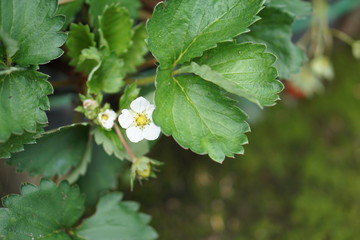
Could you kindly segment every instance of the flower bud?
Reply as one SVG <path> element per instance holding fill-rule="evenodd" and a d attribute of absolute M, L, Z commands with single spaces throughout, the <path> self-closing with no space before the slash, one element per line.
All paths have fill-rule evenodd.
<path fill-rule="evenodd" d="M 151 176 L 151 172 L 152 168 L 151 163 L 151 159 L 148 158 L 143 156 L 143 157 L 140 158 L 133 164 L 132 169 L 135 174 L 136 177 L 140 179 L 145 179 Z"/>
<path fill-rule="evenodd" d="M 315 75 L 316 76 L 320 78 L 324 78 L 330 80 L 332 80 L 334 77 L 334 73 L 332 65 L 328 57 L 324 56 L 320 56 L 313 59 L 310 64 L 311 64 L 311 69 L 312 71 Z"/>
<path fill-rule="evenodd" d="M 91 99 L 87 99 L 83 102 L 83 106 L 85 110 L 92 110 L 96 109 L 99 105 L 98 105 L 97 101 Z"/>

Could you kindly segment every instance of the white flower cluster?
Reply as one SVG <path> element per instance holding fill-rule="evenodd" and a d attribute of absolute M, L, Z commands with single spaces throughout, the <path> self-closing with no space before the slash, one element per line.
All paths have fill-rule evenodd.
<path fill-rule="evenodd" d="M 136 143 L 144 139 L 149 140 L 154 140 L 158 138 L 161 132 L 161 128 L 155 125 L 152 118 L 152 114 L 155 108 L 149 101 L 142 97 L 139 97 L 130 104 L 130 109 L 123 109 L 118 119 L 120 126 L 126 129 L 126 134 L 130 141 Z M 113 110 L 107 110 L 98 114 L 98 119 L 99 123 L 106 129 L 110 129 L 113 128 L 117 115 Z"/>

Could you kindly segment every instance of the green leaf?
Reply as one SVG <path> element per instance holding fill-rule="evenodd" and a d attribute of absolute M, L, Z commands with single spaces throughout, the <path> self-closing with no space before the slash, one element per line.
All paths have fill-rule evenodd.
<path fill-rule="evenodd" d="M 66 16 L 66 21 L 64 27 L 63 25 L 63 29 L 67 28 L 74 20 L 76 16 L 76 14 L 80 11 L 83 6 L 84 0 L 73 0 L 73 1 L 61 4 L 58 9 L 57 14 Z"/>
<path fill-rule="evenodd" d="M 94 59 L 89 59 L 89 61 L 81 60 L 82 51 L 96 46 L 95 35 L 91 33 L 90 29 L 88 25 L 76 24 L 71 24 L 70 26 L 69 37 L 67 41 L 66 45 L 68 49 L 68 54 L 71 59 L 70 65 L 75 66 L 77 71 L 83 71 L 88 74 L 97 65 L 97 61 L 92 60 Z"/>
<path fill-rule="evenodd" d="M 24 134 L 20 135 L 13 135 L 4 143 L 0 143 L 0 159 L 4 158 L 10 158 L 12 152 L 13 153 L 20 152 L 24 150 L 24 144 L 32 144 L 36 143 L 35 137 L 36 138 L 40 137 L 44 130 L 43 129 L 43 125 L 38 124 L 36 132 L 32 133 L 25 132 Z"/>
<path fill-rule="evenodd" d="M 137 98 L 140 92 L 140 88 L 137 88 L 137 87 L 136 83 L 132 83 L 134 84 L 129 85 L 126 87 L 124 92 L 120 99 L 119 105 L 119 109 L 126 109 L 130 108 L 130 106 L 131 102 Z"/>
<path fill-rule="evenodd" d="M 19 49 L 18 44 L 17 46 L 17 41 L 16 41 L 9 36 L 8 35 L 8 34 L 0 30 L 0 45 L 2 45 L 5 50 L 0 50 L 1 51 L 5 54 L 7 58 L 11 58 Z"/>
<path fill-rule="evenodd" d="M 305 53 L 291 41 L 292 33 L 291 26 L 293 22 L 293 18 L 289 15 L 276 8 L 265 8 L 259 15 L 262 19 L 253 25 L 250 32 L 239 37 L 238 42 L 249 42 L 263 43 L 267 46 L 267 50 L 272 53 L 278 58 L 274 66 L 277 68 L 280 78 L 288 78 L 291 74 L 299 72 L 299 71 L 305 60 Z"/>
<path fill-rule="evenodd" d="M 97 94 L 103 91 L 107 93 L 115 93 L 119 92 L 124 83 L 123 79 L 125 75 L 123 68 L 124 65 L 123 60 L 118 58 L 115 54 L 111 54 L 111 55 L 103 57 L 102 61 L 93 69 L 89 76 L 87 84 L 89 93 L 93 93 Z"/>
<path fill-rule="evenodd" d="M 249 127 L 245 120 L 247 117 L 242 111 L 235 106 L 233 101 L 224 96 L 224 93 L 214 84 L 203 80 L 195 75 L 186 75 L 174 77 L 169 70 L 158 70 L 156 82 L 157 86 L 155 97 L 156 108 L 153 115 L 155 123 L 159 126 L 166 135 L 172 135 L 179 144 L 185 148 L 189 148 L 196 153 L 201 154 L 208 154 L 214 160 L 218 162 L 222 162 L 226 156 L 232 157 L 236 154 L 241 154 L 244 150 L 242 145 L 247 143 L 247 138 L 244 133 L 249 131 Z"/>
<path fill-rule="evenodd" d="M 271 0 L 269 6 L 277 8 L 287 13 L 296 18 L 304 18 L 310 15 L 311 13 L 311 3 L 300 0 Z"/>
<path fill-rule="evenodd" d="M 16 166 L 19 172 L 27 171 L 32 175 L 42 175 L 46 177 L 62 176 L 68 172 L 73 167 L 79 165 L 87 153 L 89 133 L 89 126 L 85 124 L 75 124 L 64 127 L 45 133 L 41 138 L 37 139 L 37 144 L 25 146 L 25 151 L 17 154 L 13 154 L 12 158 L 8 160 L 8 164 Z"/>
<path fill-rule="evenodd" d="M 109 156 L 103 149 L 102 147 L 97 145 L 98 144 L 93 144 L 93 148 L 92 157 L 91 161 L 84 176 L 80 177 L 77 183 L 80 187 L 81 192 L 85 194 L 85 199 L 86 205 L 94 205 L 102 194 L 108 191 L 117 187 L 117 182 L 118 176 L 122 173 L 121 171 L 123 167 L 124 162 L 113 156 Z"/>
<path fill-rule="evenodd" d="M 216 1 L 200 0 L 168 0 L 157 5 L 154 11 L 153 16 L 148 22 L 147 27 L 149 36 L 148 41 L 149 48 L 152 53 L 160 63 L 162 69 L 166 69 L 176 65 L 186 62 L 195 57 L 201 56 L 204 51 L 216 47 L 217 43 L 230 40 L 234 37 L 240 34 L 248 31 L 248 27 L 258 19 L 256 15 L 262 8 L 264 0 L 220 0 Z"/>
<path fill-rule="evenodd" d="M 121 7 L 118 5 L 112 5 L 104 9 L 103 15 L 99 17 L 100 25 L 100 30 L 99 28 L 100 36 L 100 45 L 108 48 L 114 51 L 118 55 L 124 54 L 131 45 L 131 41 L 133 34 L 132 25 L 133 27 L 133 20 L 130 18 L 126 9 Z"/>
<path fill-rule="evenodd" d="M 87 1 L 90 5 L 89 13 L 91 18 L 90 19 L 93 26 L 97 29 L 98 27 L 98 17 L 103 13 L 106 6 L 108 5 L 108 6 L 112 4 L 119 4 L 123 7 L 127 8 L 128 11 L 130 15 L 130 17 L 134 18 L 134 19 L 138 17 L 138 12 L 141 5 L 140 1 L 138 0 L 100 0 L 102 1 L 96 0 L 87 0 Z"/>
<path fill-rule="evenodd" d="M 79 238 L 87 240 L 110 240 L 119 239 L 128 240 L 132 239 L 141 240 L 152 240 L 157 238 L 158 236 L 154 229 L 148 225 L 150 218 L 149 216 L 138 212 L 138 203 L 121 201 L 123 195 L 119 193 L 111 193 L 101 198 L 97 207 L 96 213 L 89 218 L 84 220 L 81 226 L 77 229 L 75 233 Z"/>
<path fill-rule="evenodd" d="M 59 47 L 63 45 L 66 39 L 66 34 L 60 31 L 65 21 L 65 16 L 56 16 L 55 14 L 57 7 L 57 0 L 6 0 L 0 2 L 0 30 L 8 34 L 10 38 L 16 40 L 18 45 L 19 49 L 13 57 L 13 61 L 22 66 L 43 64 L 61 56 L 63 52 Z"/>
<path fill-rule="evenodd" d="M 102 145 L 104 150 L 109 156 L 113 155 L 122 160 L 126 158 L 127 156 L 124 150 L 123 144 L 122 144 L 117 135 L 114 131 L 108 131 L 100 127 L 95 128 L 93 131 L 95 141 L 98 145 Z"/>
<path fill-rule="evenodd" d="M 10 138 L 11 134 L 21 135 L 26 131 L 30 133 L 36 133 L 38 124 L 47 124 L 47 117 L 44 111 L 49 109 L 49 101 L 47 95 L 51 94 L 53 91 L 51 84 L 47 80 L 48 76 L 32 70 L 23 71 L 13 67 L 0 73 L 0 136 L 0 143 L 4 143 Z"/>
<path fill-rule="evenodd" d="M 5 208 L 0 208 L 0 239 L 5 240 L 27 240 L 32 239 L 71 240 L 72 238 L 64 230 L 76 223 L 81 216 L 84 210 L 84 200 L 77 187 L 72 187 L 66 182 L 62 182 L 57 186 L 52 182 L 48 180 L 42 180 L 39 187 L 29 184 L 22 185 L 21 190 L 21 195 L 10 195 L 2 199 Z"/>
<path fill-rule="evenodd" d="M 126 53 L 121 56 L 121 57 L 124 61 L 124 68 L 127 74 L 128 73 L 132 73 L 136 72 L 136 67 L 144 62 L 144 56 L 148 51 L 148 49 L 145 40 L 147 36 L 146 26 L 142 24 L 138 24 L 134 29 L 134 34 L 132 40 L 132 45 L 128 48 Z"/>
<path fill-rule="evenodd" d="M 276 79 L 277 75 L 277 71 L 272 65 L 276 59 L 273 55 L 265 52 L 266 47 L 261 44 L 254 44 L 248 43 L 242 44 L 228 43 L 218 44 L 218 47 L 207 51 L 203 56 L 191 63 L 191 65 L 182 68 L 180 72 L 190 72 L 195 74 L 206 80 L 214 83 L 231 93 L 244 97 L 251 101 L 256 103 L 260 106 L 270 106 L 275 104 L 275 101 L 279 99 L 278 94 L 283 88 L 282 83 Z"/>

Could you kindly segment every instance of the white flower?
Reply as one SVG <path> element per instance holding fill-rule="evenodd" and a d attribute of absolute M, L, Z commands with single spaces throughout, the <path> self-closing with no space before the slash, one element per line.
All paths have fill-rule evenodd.
<path fill-rule="evenodd" d="M 121 115 L 117 118 L 121 126 L 126 129 L 126 133 L 130 141 L 136 143 L 144 139 L 150 140 L 154 140 L 158 138 L 160 134 L 161 130 L 159 127 L 154 124 L 152 118 L 152 114 L 155 108 L 154 105 L 150 104 L 144 97 L 139 97 L 133 101 L 130 105 L 130 110 L 126 109 L 122 110 Z"/>
<path fill-rule="evenodd" d="M 109 109 L 105 111 L 98 114 L 98 120 L 102 126 L 106 129 L 111 129 L 114 125 L 114 121 L 115 121 L 117 116 L 115 112 L 113 110 L 109 110 Z"/>
<path fill-rule="evenodd" d="M 311 69 L 316 76 L 320 78 L 324 78 L 330 80 L 332 80 L 334 77 L 334 71 L 331 63 L 329 59 L 325 56 L 320 56 L 313 59 L 310 64 L 311 64 Z"/>

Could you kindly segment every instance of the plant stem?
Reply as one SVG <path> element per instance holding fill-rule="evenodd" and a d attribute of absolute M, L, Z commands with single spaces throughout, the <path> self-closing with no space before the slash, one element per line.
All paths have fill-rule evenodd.
<path fill-rule="evenodd" d="M 58 6 L 59 5 L 67 3 L 74 1 L 75 0 L 59 0 L 58 2 Z"/>
<path fill-rule="evenodd" d="M 133 153 L 126 141 L 121 132 L 118 125 L 117 124 L 116 122 L 114 125 L 114 127 L 118 136 L 125 148 L 131 159 L 133 163 L 135 163 L 137 159 L 135 155 Z"/>
<path fill-rule="evenodd" d="M 336 37 L 347 44 L 351 46 L 352 46 L 355 41 L 348 35 L 345 33 L 336 29 L 331 29 L 331 33 Z"/>

